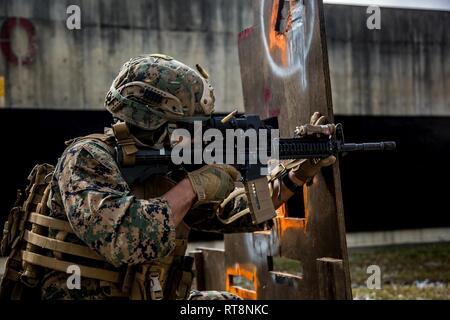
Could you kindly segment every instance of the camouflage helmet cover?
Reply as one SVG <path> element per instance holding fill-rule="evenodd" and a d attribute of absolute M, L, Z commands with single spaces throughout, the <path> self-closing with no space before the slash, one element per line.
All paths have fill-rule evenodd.
<path fill-rule="evenodd" d="M 154 130 L 171 121 L 178 121 L 187 117 L 200 116 L 209 116 L 214 110 L 214 104 L 215 100 L 213 87 L 208 83 L 208 76 L 202 68 L 197 65 L 198 72 L 182 63 L 168 56 L 157 54 L 151 54 L 133 58 L 124 64 L 106 96 L 105 105 L 106 109 L 113 114 L 116 118 L 146 130 Z"/>

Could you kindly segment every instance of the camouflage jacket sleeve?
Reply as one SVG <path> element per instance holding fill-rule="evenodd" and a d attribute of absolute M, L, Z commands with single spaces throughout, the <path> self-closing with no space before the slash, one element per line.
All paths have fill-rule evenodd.
<path fill-rule="evenodd" d="M 136 264 L 167 255 L 174 248 L 175 229 L 171 216 L 170 208 L 166 200 L 158 198 L 147 200 L 137 199 L 131 193 L 113 157 L 102 142 L 87 140 L 75 144 L 68 148 L 60 160 L 55 173 L 61 197 L 61 201 L 70 223 L 78 237 L 90 247 L 103 256 L 109 262 L 116 266 L 127 264 Z"/>

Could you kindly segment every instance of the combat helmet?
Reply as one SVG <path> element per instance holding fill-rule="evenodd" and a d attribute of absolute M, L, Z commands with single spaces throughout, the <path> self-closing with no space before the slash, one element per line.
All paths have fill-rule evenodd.
<path fill-rule="evenodd" d="M 156 130 L 168 122 L 184 120 L 191 118 L 208 117 L 214 110 L 214 90 L 208 80 L 208 75 L 204 69 L 197 64 L 197 71 L 168 56 L 159 54 L 151 54 L 133 58 L 124 64 L 115 80 L 114 80 L 105 100 L 105 107 L 115 118 L 145 130 Z"/>

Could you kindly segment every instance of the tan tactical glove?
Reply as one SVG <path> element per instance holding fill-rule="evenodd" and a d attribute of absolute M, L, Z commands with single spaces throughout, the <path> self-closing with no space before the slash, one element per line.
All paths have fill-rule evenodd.
<path fill-rule="evenodd" d="M 298 185 L 302 185 L 309 182 L 316 174 L 320 172 L 321 168 L 329 166 L 335 163 L 337 159 L 333 156 L 329 157 L 316 162 L 310 159 L 306 160 L 301 160 L 298 165 L 293 168 L 289 176 L 292 181 Z"/>
<path fill-rule="evenodd" d="M 218 164 L 207 165 L 195 171 L 188 173 L 188 177 L 198 198 L 198 202 L 195 204 L 196 206 L 201 204 L 215 202 L 221 202 L 233 191 L 235 186 L 234 183 L 240 177 L 240 173 L 233 166 Z"/>
<path fill-rule="evenodd" d="M 294 183 L 301 185 L 308 182 L 324 167 L 332 165 L 336 162 L 336 157 L 330 156 L 324 159 L 319 159 L 297 160 L 286 166 L 292 168 L 291 172 L 289 176 Z M 311 135 L 317 134 L 318 135 L 326 135 L 328 136 L 334 134 L 335 130 L 335 124 L 328 124 L 328 121 L 326 117 L 321 115 L 319 112 L 315 112 L 311 117 L 310 124 L 299 127 L 296 130 L 296 134 L 300 136 Z"/>

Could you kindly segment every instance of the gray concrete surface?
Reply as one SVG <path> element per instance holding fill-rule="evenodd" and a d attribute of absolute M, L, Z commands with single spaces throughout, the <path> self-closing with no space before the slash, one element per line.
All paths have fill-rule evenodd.
<path fill-rule="evenodd" d="M 242 111 L 242 94 L 237 47 L 237 33 L 251 24 L 249 0 L 195 0 L 191 1 L 169 0 L 160 1 L 136 0 L 130 2 L 119 0 L 54 0 L 40 1 L 18 0 L 0 0 L 0 26 L 7 17 L 26 17 L 36 26 L 36 60 L 28 65 L 16 65 L 6 62 L 4 55 L 0 54 L 0 74 L 6 78 L 6 107 L 23 108 L 82 109 L 102 109 L 105 95 L 120 67 L 132 57 L 145 53 L 166 53 L 193 66 L 198 62 L 205 67 L 213 77 L 213 83 L 217 90 L 217 106 L 219 110 L 230 110 L 239 104 Z M 81 30 L 69 30 L 66 26 L 67 15 L 66 10 L 69 5 L 79 5 L 81 9 Z M 28 38 L 21 28 L 16 28 L 13 39 L 13 46 L 17 53 L 23 55 L 28 49 Z"/>
<path fill-rule="evenodd" d="M 450 228 L 434 228 L 432 229 L 398 230 L 394 231 L 365 232 L 349 233 L 346 234 L 347 241 L 347 245 L 349 248 L 382 246 L 412 244 L 419 244 L 443 242 L 450 242 Z M 223 241 L 215 241 L 211 242 L 197 242 L 189 243 L 188 247 L 188 251 L 194 250 L 199 247 L 205 247 L 219 249 L 224 249 L 224 245 Z"/>
<path fill-rule="evenodd" d="M 4 54 L 0 54 L 0 75 L 5 78 L 6 108 L 102 109 L 105 94 L 120 66 L 131 57 L 143 53 L 164 52 L 190 64 L 200 63 L 209 70 L 216 90 L 218 111 L 243 110 L 243 105 L 237 44 L 237 33 L 252 24 L 251 0 L 163 0 L 136 0 L 132 2 L 117 0 L 52 0 L 40 1 L 18 0 L 0 0 L 0 27 L 7 17 L 26 17 L 35 25 L 36 52 L 35 61 L 28 65 L 17 65 L 7 62 Z M 325 12 L 332 86 L 335 113 L 349 115 L 450 115 L 450 32 L 450 11 L 440 11 L 381 8 L 381 30 L 368 30 L 366 26 L 367 15 L 365 6 L 349 6 L 325 4 Z M 29 42 L 26 33 L 17 27 L 12 34 L 11 43 L 14 52 L 21 56 L 28 51 Z M 71 3 L 81 7 L 81 30 L 67 30 L 66 25 L 66 9 Z"/>

